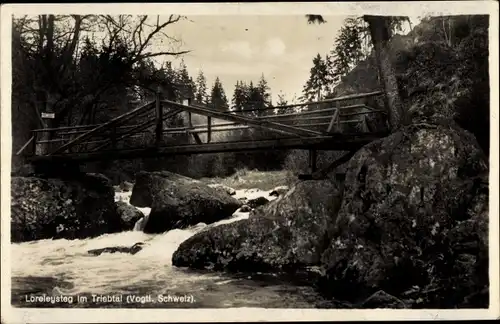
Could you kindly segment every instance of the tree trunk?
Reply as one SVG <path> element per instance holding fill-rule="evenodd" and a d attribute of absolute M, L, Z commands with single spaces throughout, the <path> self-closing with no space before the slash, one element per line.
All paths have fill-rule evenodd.
<path fill-rule="evenodd" d="M 394 130 L 406 123 L 405 111 L 403 109 L 399 92 L 395 70 L 390 59 L 388 43 L 390 38 L 389 17 L 379 16 L 365 16 L 363 18 L 368 23 L 371 36 L 376 55 L 380 78 L 384 87 L 386 108 L 388 112 L 390 128 Z"/>
<path fill-rule="evenodd" d="M 36 155 L 45 155 L 51 152 L 52 148 L 52 143 L 42 143 L 36 146 L 37 150 Z M 45 108 L 40 112 L 53 113 L 54 111 L 53 107 L 54 103 L 54 99 L 49 92 L 46 96 Z M 53 132 L 42 132 L 38 134 L 37 140 L 48 141 L 53 139 Z M 42 122 L 43 128 L 54 128 L 54 119 L 48 118 L 41 118 Z"/>

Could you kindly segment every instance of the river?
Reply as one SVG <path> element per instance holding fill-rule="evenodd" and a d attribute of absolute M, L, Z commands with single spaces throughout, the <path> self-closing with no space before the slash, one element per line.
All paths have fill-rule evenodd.
<path fill-rule="evenodd" d="M 81 307 L 92 308 L 96 307 L 123 308 L 127 307 L 144 308 L 204 308 L 239 307 L 294 308 L 328 307 L 328 303 L 309 286 L 293 284 L 271 275 L 259 274 L 231 274 L 183 269 L 172 266 L 171 258 L 178 246 L 185 240 L 208 226 L 215 226 L 248 218 L 248 214 L 237 211 L 230 218 L 208 225 L 201 223 L 186 229 L 175 229 L 162 234 L 146 234 L 141 231 L 132 231 L 103 235 L 93 238 L 78 240 L 42 240 L 12 244 L 12 305 L 18 307 Z M 116 246 L 131 246 L 138 242 L 145 242 L 143 249 L 134 255 L 121 253 L 104 253 L 98 256 L 89 255 L 88 250 Z M 246 197 L 250 199 L 261 196 L 268 198 L 269 191 L 251 190 L 237 190 L 235 198 Z M 118 192 L 114 199 L 128 202 L 131 193 Z M 150 213 L 150 208 L 140 208 L 146 214 Z"/>

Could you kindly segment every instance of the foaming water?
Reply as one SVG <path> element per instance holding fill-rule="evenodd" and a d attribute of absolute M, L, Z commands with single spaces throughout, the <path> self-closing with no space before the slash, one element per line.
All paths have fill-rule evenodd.
<path fill-rule="evenodd" d="M 40 304 L 49 307 L 313 307 L 315 303 L 308 300 L 316 294 L 309 287 L 299 287 L 249 276 L 237 276 L 214 272 L 185 270 L 172 266 L 172 255 L 181 243 L 198 232 L 206 228 L 208 224 L 200 223 L 186 229 L 175 229 L 162 234 L 147 234 L 140 231 L 132 231 L 102 235 L 91 239 L 73 240 L 43 240 L 12 244 L 12 286 L 13 304 L 22 307 L 33 307 L 25 302 L 26 296 L 34 294 L 62 295 L 118 295 L 137 294 L 142 296 L 151 295 L 192 295 L 191 304 L 125 302 L 103 303 L 84 303 L 84 305 L 50 304 Z M 125 253 L 104 253 L 98 256 L 90 255 L 88 250 L 119 246 L 131 246 L 139 242 L 144 242 L 143 249 L 134 255 Z M 269 191 L 249 190 L 238 190 L 235 198 L 245 197 L 249 199 L 260 196 L 270 199 Z M 230 218 L 208 225 L 210 227 L 242 220 L 248 218 L 248 214 L 237 211 Z M 115 200 L 129 202 L 130 193 L 116 192 Z M 151 208 L 140 208 L 147 218 Z"/>

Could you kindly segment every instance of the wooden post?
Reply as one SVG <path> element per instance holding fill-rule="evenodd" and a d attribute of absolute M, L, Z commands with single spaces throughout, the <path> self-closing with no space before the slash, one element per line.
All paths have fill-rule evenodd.
<path fill-rule="evenodd" d="M 163 111 L 162 106 L 160 100 L 160 88 L 158 87 L 156 95 L 156 145 L 158 148 L 161 144 L 161 143 L 163 132 Z"/>
<path fill-rule="evenodd" d="M 32 131 L 33 142 L 32 147 L 32 154 L 33 156 L 37 155 L 37 148 L 38 132 L 36 132 Z"/>
<path fill-rule="evenodd" d="M 340 133 L 341 132 L 340 123 L 340 118 L 341 102 L 339 101 L 335 103 L 337 104 L 336 105 L 338 113 L 336 121 L 336 128 L 335 126 L 336 131 Z"/>
<path fill-rule="evenodd" d="M 337 108 L 334 113 L 332 117 L 329 125 L 327 131 L 329 134 L 334 129 L 334 125 L 337 124 L 338 126 L 339 112 L 339 108 Z"/>
<path fill-rule="evenodd" d="M 362 132 L 369 132 L 368 123 L 367 125 L 366 115 L 363 115 L 361 120 L 362 126 L 361 124 Z"/>
<path fill-rule="evenodd" d="M 208 130 L 207 137 L 207 143 L 210 143 L 211 141 L 211 118 L 209 115 L 207 118 L 207 132 Z"/>
<path fill-rule="evenodd" d="M 311 175 L 312 174 L 316 172 L 317 152 L 315 149 L 310 149 L 309 152 L 309 163 Z"/>

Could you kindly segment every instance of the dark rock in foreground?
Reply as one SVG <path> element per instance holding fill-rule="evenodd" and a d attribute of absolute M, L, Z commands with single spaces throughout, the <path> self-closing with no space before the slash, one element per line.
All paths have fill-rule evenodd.
<path fill-rule="evenodd" d="M 208 224 L 216 222 L 232 215 L 243 204 L 238 200 L 232 197 L 223 191 L 212 188 L 199 181 L 167 172 L 139 172 L 131 199 L 132 204 L 140 206 L 151 206 L 149 217 L 143 231 L 147 233 L 160 233 L 177 228 L 185 228 L 201 222 Z"/>
<path fill-rule="evenodd" d="M 173 264 L 180 267 L 223 269 L 234 271 L 293 271 L 298 268 L 318 264 L 322 253 L 329 243 L 328 230 L 335 220 L 335 216 L 340 204 L 340 193 L 334 184 L 329 181 L 307 181 L 298 184 L 291 193 L 262 207 L 262 214 L 258 217 L 217 226 L 205 231 L 198 233 L 181 244 L 173 256 Z"/>
<path fill-rule="evenodd" d="M 134 255 L 135 254 L 142 250 L 144 243 L 140 242 L 135 244 L 131 247 L 118 246 L 116 247 L 109 247 L 98 249 L 89 250 L 88 253 L 93 255 L 98 256 L 104 253 L 126 253 Z"/>
<path fill-rule="evenodd" d="M 144 214 L 138 209 L 133 206 L 126 203 L 127 202 L 119 201 L 116 204 L 116 210 L 122 221 L 122 225 L 123 230 L 127 231 L 129 230 L 133 230 L 135 225 L 140 219 L 144 217 Z"/>
<path fill-rule="evenodd" d="M 62 180 L 49 178 L 45 179 L 33 177 L 11 177 L 11 242 L 18 242 L 54 238 L 64 238 L 69 239 L 93 237 L 106 233 L 122 231 L 122 221 L 116 211 L 113 188 L 109 180 L 102 175 L 94 174 L 83 174 L 71 179 Z"/>
<path fill-rule="evenodd" d="M 256 208 L 260 206 L 262 206 L 270 202 L 269 201 L 269 200 L 264 197 L 259 197 L 257 198 L 248 200 L 246 204 L 250 207 L 252 208 Z"/>
<path fill-rule="evenodd" d="M 343 203 L 339 213 L 333 239 L 323 257 L 327 271 L 321 287 L 336 298 L 358 302 L 379 290 L 401 299 L 412 289 L 416 291 L 406 304 L 416 307 L 455 307 L 464 304 L 465 297 L 488 286 L 488 196 L 487 163 L 475 139 L 471 134 L 452 125 L 431 125 L 423 124 L 407 127 L 385 138 L 366 145 L 349 162 L 345 185 Z M 473 307 L 487 307 L 488 300 L 477 301 Z"/>

